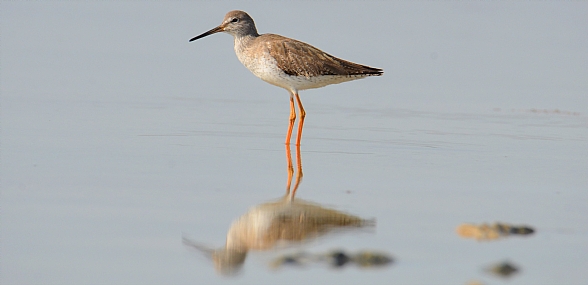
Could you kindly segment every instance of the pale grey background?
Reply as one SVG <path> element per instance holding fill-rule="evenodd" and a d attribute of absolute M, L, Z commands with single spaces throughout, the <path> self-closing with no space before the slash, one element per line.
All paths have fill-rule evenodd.
<path fill-rule="evenodd" d="M 1 1 L 1 150 L 1 283 L 6 284 L 206 284 L 218 283 L 261 284 L 464 284 L 473 279 L 490 284 L 583 284 L 588 278 L 588 116 L 588 4 L 584 2 L 359 2 L 155 2 L 35 2 Z M 181 244 L 182 233 L 210 246 L 222 246 L 230 223 L 253 206 L 284 194 L 286 174 L 283 144 L 289 109 L 287 92 L 256 79 L 235 58 L 230 35 L 219 34 L 188 44 L 189 39 L 219 24 L 227 11 L 242 8 L 254 17 L 260 33 L 277 33 L 310 43 L 338 57 L 385 69 L 385 75 L 300 93 L 308 115 L 301 149 L 305 174 L 299 197 L 379 221 L 375 232 L 327 237 L 303 246 L 305 250 L 320 252 L 334 248 L 383 250 L 398 260 L 392 266 L 377 270 L 362 270 L 352 267 L 337 271 L 322 267 L 271 271 L 266 264 L 281 252 L 250 254 L 241 275 L 231 278 L 218 276 L 209 261 Z M 464 222 L 480 223 L 498 221 L 536 227 L 535 236 L 480 243 L 459 238 L 454 229 Z M 483 266 L 508 259 L 523 269 L 523 273 L 505 281 L 482 272 Z"/>

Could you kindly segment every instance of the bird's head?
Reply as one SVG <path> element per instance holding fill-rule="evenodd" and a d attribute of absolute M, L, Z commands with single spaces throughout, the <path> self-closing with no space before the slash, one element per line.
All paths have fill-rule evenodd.
<path fill-rule="evenodd" d="M 230 34 L 236 37 L 240 37 L 249 35 L 258 36 L 254 21 L 247 13 L 243 11 L 236 10 L 227 13 L 224 18 L 223 22 L 218 26 L 206 32 L 191 39 L 190 42 L 219 32 L 225 32 Z"/>

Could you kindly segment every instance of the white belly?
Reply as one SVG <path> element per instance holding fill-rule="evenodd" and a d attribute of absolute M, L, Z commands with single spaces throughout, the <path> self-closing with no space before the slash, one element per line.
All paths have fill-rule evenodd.
<path fill-rule="evenodd" d="M 362 78 L 362 76 L 351 76 L 331 75 L 310 77 L 300 76 L 292 76 L 279 69 L 275 60 L 267 53 L 253 58 L 251 57 L 244 57 L 242 53 L 236 53 L 239 59 L 245 67 L 249 69 L 252 73 L 261 79 L 269 83 L 286 89 L 290 91 L 295 92 L 299 90 L 303 90 L 323 87 L 327 85 L 340 83 Z"/>

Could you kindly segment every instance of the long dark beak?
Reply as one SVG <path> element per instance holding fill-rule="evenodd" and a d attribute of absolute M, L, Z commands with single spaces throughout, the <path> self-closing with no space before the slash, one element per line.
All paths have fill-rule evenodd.
<path fill-rule="evenodd" d="M 188 41 L 190 42 L 194 41 L 196 40 L 219 32 L 223 32 L 224 31 L 224 27 L 222 25 L 217 27 L 216 27 L 204 33 L 193 38 Z"/>

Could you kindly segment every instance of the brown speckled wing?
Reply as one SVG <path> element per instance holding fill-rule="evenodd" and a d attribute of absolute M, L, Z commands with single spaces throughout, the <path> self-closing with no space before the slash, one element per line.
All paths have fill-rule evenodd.
<path fill-rule="evenodd" d="M 343 60 L 328 54 L 308 44 L 295 40 L 272 34 L 266 34 L 261 36 L 266 38 L 266 44 L 271 56 L 275 59 L 279 68 L 289 75 L 311 77 L 327 75 L 354 76 L 378 76 L 384 74 L 382 69 L 362 65 Z"/>

